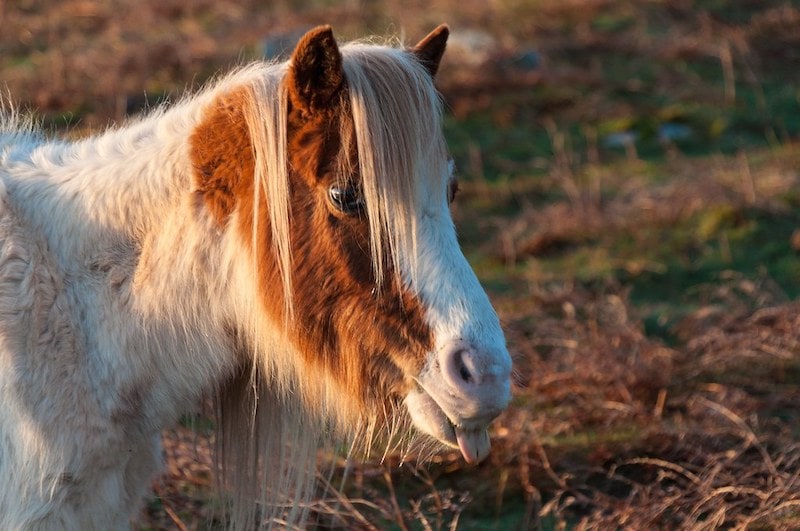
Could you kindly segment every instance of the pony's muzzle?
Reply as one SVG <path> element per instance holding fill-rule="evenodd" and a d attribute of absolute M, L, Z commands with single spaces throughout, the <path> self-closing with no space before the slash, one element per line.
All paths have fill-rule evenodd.
<path fill-rule="evenodd" d="M 446 343 L 434 353 L 428 365 L 418 379 L 420 388 L 410 393 L 406 399 L 406 405 L 417 427 L 451 446 L 458 447 L 467 462 L 478 463 L 489 454 L 490 444 L 487 427 L 506 407 L 510 399 L 510 380 L 511 362 L 508 354 L 504 348 L 480 349 L 460 338 Z"/>

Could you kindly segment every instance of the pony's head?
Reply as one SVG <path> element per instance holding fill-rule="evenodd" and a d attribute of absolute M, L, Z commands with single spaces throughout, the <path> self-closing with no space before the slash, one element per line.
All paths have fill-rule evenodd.
<path fill-rule="evenodd" d="M 442 25 L 411 49 L 355 43 L 339 48 L 329 27 L 316 28 L 305 35 L 277 77 L 264 76 L 242 89 L 230 89 L 213 107 L 192 139 L 192 156 L 202 203 L 221 225 L 238 230 L 243 244 L 253 252 L 259 304 L 274 328 L 290 340 L 292 354 L 283 363 L 293 364 L 291 389 L 299 390 L 308 406 L 323 404 L 347 423 L 384 420 L 384 416 L 406 409 L 417 428 L 460 450 L 468 462 L 478 462 L 489 453 L 488 425 L 509 403 L 511 364 L 497 316 L 458 245 L 449 209 L 457 185 L 442 133 L 441 104 L 432 82 L 447 42 L 448 28 Z"/>

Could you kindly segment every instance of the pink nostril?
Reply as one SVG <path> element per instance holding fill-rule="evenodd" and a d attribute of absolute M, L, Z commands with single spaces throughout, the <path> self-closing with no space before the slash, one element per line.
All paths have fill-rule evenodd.
<path fill-rule="evenodd" d="M 477 365 L 474 352 L 460 343 L 444 350 L 440 354 L 440 364 L 446 380 L 455 387 L 461 387 L 464 385 L 480 385 L 483 379 L 481 372 Z"/>
<path fill-rule="evenodd" d="M 459 372 L 462 379 L 463 380 L 467 383 L 474 383 L 474 379 L 466 367 L 462 365 Z"/>

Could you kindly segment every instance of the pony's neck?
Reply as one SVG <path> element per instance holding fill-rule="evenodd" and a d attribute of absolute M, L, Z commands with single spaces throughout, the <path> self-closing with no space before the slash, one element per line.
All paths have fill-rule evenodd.
<path fill-rule="evenodd" d="M 57 142 L 44 142 L 32 147 L 27 160 L 18 162 L 12 170 L 7 186 L 22 217 L 32 228 L 44 236 L 50 251 L 65 270 L 80 266 L 80 261 L 94 250 L 127 241 L 140 239 L 160 225 L 172 215 L 190 186 L 190 169 L 187 163 L 185 140 L 192 126 L 194 115 L 192 107 L 184 107 L 149 117 L 129 127 L 73 143 Z"/>
<path fill-rule="evenodd" d="M 74 143 L 34 143 L 25 157 L 17 151 L 3 178 L 7 195 L 15 214 L 52 261 L 54 273 L 64 279 L 65 298 L 80 322 L 82 339 L 97 385 L 109 388 L 109 409 L 117 409 L 126 397 L 113 395 L 123 384 L 148 389 L 137 408 L 152 427 L 169 420 L 201 390 L 215 383 L 235 368 L 234 343 L 228 326 L 235 290 L 230 280 L 243 276 L 231 259 L 231 236 L 204 212 L 202 204 L 193 193 L 192 170 L 188 153 L 188 138 L 214 94 L 205 94 L 127 127 Z"/>

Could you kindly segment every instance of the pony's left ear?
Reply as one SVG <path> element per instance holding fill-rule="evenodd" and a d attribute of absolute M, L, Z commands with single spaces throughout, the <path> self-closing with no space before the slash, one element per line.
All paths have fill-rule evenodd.
<path fill-rule="evenodd" d="M 326 25 L 314 28 L 305 34 L 294 50 L 286 80 L 291 103 L 310 115 L 328 109 L 344 83 L 344 73 L 342 67 L 342 58 L 330 26 Z"/>
<path fill-rule="evenodd" d="M 414 54 L 426 68 L 432 77 L 436 75 L 440 62 L 445 50 L 447 41 L 449 34 L 449 27 L 445 24 L 441 24 L 418 43 L 412 50 Z"/>

